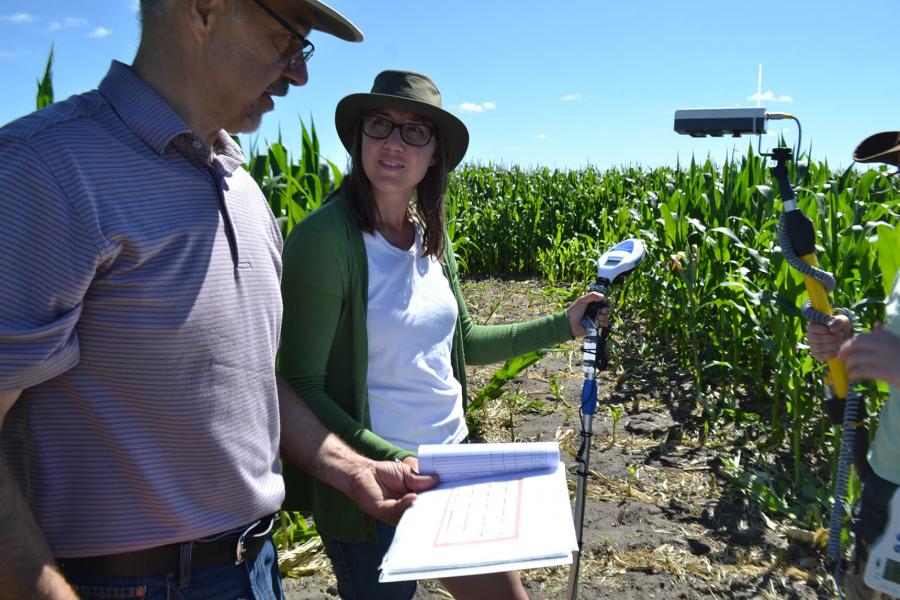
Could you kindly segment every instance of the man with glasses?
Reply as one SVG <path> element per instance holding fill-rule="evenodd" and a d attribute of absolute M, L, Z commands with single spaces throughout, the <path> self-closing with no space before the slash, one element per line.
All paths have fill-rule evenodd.
<path fill-rule="evenodd" d="M 242 168 L 243 154 L 228 134 L 255 130 L 276 98 L 307 82 L 312 43 L 305 39 L 313 28 L 349 41 L 361 41 L 362 33 L 342 15 L 317 0 L 141 0 L 142 36 L 133 66 L 114 62 L 98 88 L 5 125 L 0 131 L 0 437 L 0 595 L 4 598 L 282 598 L 270 532 L 284 493 L 278 454 L 347 494 L 378 519 L 394 523 L 418 491 L 434 484 L 399 463 L 376 463 L 358 455 L 323 427 L 273 371 L 281 324 L 279 230 L 258 187 Z M 300 432 L 279 440 L 280 431 Z"/>

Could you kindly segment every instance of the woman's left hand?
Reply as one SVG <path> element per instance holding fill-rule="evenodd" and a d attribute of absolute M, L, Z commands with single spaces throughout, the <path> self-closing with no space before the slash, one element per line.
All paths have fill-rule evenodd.
<path fill-rule="evenodd" d="M 584 336 L 586 332 L 581 322 L 589 304 L 604 301 L 604 295 L 598 292 L 589 292 L 579 298 L 567 308 L 567 312 L 572 338 Z M 613 304 L 612 299 L 608 299 L 601 308 L 597 320 L 598 324 L 603 327 L 609 326 L 609 314 Z"/>

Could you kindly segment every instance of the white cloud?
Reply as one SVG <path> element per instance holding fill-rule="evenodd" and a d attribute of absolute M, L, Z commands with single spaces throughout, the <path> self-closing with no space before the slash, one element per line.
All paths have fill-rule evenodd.
<path fill-rule="evenodd" d="M 88 37 L 93 38 L 101 38 L 111 35 L 112 31 L 104 27 L 98 27 L 88 34 Z"/>
<path fill-rule="evenodd" d="M 547 138 L 547 136 L 545 133 L 541 133 L 537 135 L 536 134 L 536 139 L 538 139 L 542 140 Z"/>
<path fill-rule="evenodd" d="M 0 16 L 0 21 L 8 22 L 14 24 L 26 24 L 35 22 L 37 19 L 32 15 L 28 13 L 15 13 L 17 14 L 4 15 Z"/>
<path fill-rule="evenodd" d="M 469 102 L 464 102 L 459 105 L 460 112 L 474 112 L 481 113 L 487 110 L 492 110 L 496 108 L 495 102 L 485 102 L 481 104 Z"/>
<path fill-rule="evenodd" d="M 787 95 L 783 95 L 776 97 L 772 91 L 767 91 L 763 93 L 756 93 L 746 99 L 749 101 L 768 101 L 788 103 L 793 102 L 793 98 Z"/>
<path fill-rule="evenodd" d="M 56 20 L 50 23 L 48 30 L 50 33 L 64 28 L 68 29 L 86 27 L 88 23 L 87 19 L 76 17 L 65 17 L 62 21 Z"/>
<path fill-rule="evenodd" d="M 582 99 L 582 95 L 580 94 L 569 94 L 560 97 L 559 100 L 564 101 L 578 101 Z"/>
<path fill-rule="evenodd" d="M 770 100 L 774 98 L 774 94 L 770 91 L 766 91 L 768 92 L 762 93 L 758 92 L 747 98 L 748 101 L 755 101 L 760 100 L 758 101 Z"/>

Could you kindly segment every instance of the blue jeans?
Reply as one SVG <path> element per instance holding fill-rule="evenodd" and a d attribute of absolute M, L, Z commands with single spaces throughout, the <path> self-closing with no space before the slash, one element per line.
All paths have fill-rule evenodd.
<path fill-rule="evenodd" d="M 416 590 L 416 581 L 410 581 L 383 583 L 378 582 L 378 568 L 394 537 L 395 527 L 376 521 L 376 541 L 358 543 L 342 542 L 321 533 L 321 537 L 326 551 L 330 559 L 337 579 L 339 595 L 345 600 L 411 600 Z"/>
<path fill-rule="evenodd" d="M 66 578 L 82 600 L 269 600 L 284 600 L 276 554 L 271 538 L 266 542 L 254 560 L 237 565 L 227 563 L 193 571 L 186 585 L 180 586 L 177 576 L 125 577 L 114 577 L 72 574 L 66 573 Z"/>

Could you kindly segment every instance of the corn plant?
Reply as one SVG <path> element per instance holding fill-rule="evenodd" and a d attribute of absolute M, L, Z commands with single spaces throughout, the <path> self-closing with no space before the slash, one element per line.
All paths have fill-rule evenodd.
<path fill-rule="evenodd" d="M 301 120 L 301 154 L 299 160 L 294 160 L 287 148 L 283 145 L 280 138 L 263 152 L 259 152 L 255 146 L 251 148 L 247 169 L 257 182 L 268 200 L 272 211 L 281 226 L 282 235 L 286 238 L 292 229 L 310 212 L 321 205 L 324 199 L 340 186 L 343 176 L 339 168 L 333 163 L 322 158 L 319 147 L 319 142 L 314 123 L 308 128 Z"/>
<path fill-rule="evenodd" d="M 54 50 L 52 44 L 51 46 L 43 77 L 37 83 L 36 108 L 40 109 L 53 103 L 54 101 L 54 95 L 52 81 L 52 68 L 54 57 Z"/>

